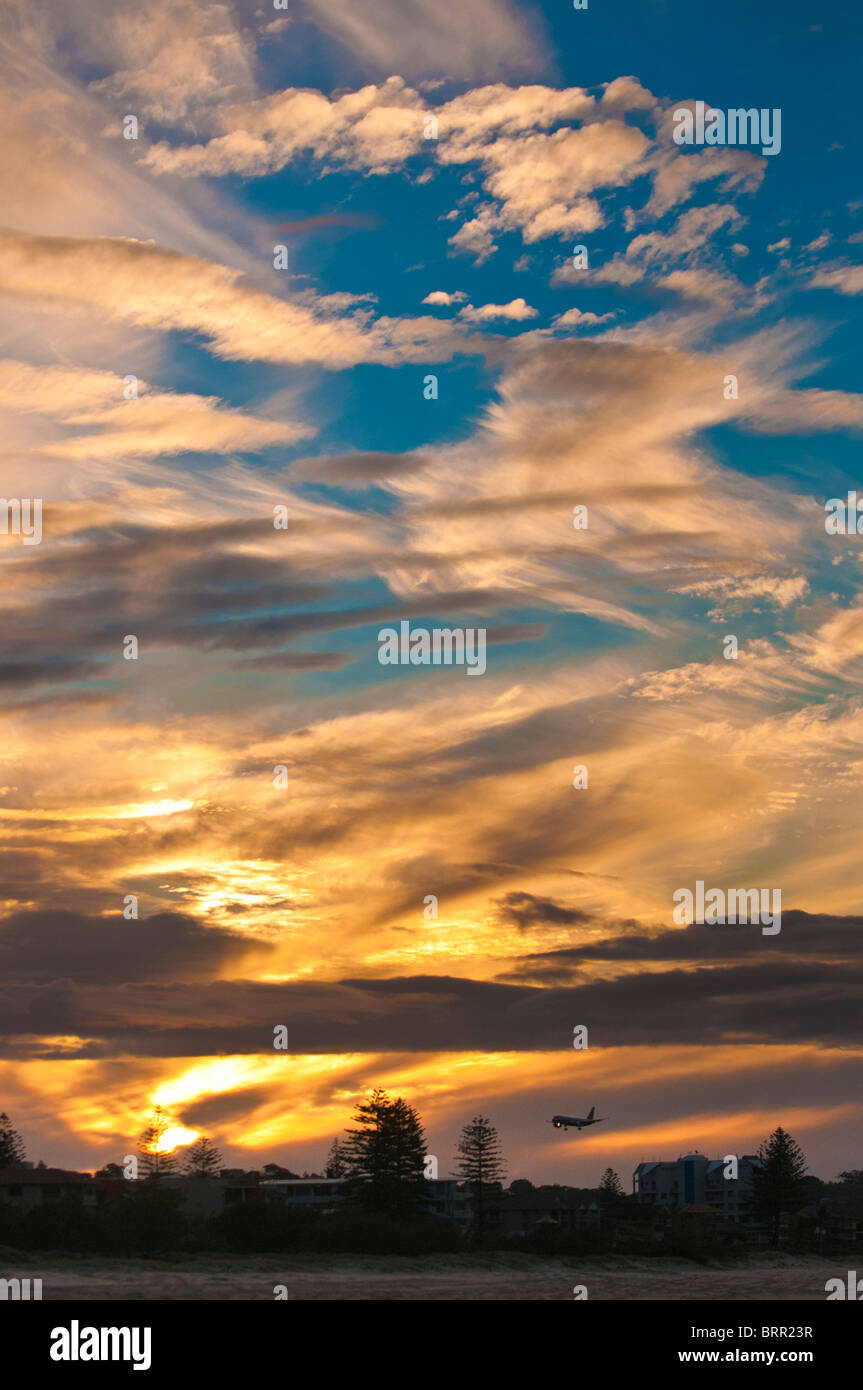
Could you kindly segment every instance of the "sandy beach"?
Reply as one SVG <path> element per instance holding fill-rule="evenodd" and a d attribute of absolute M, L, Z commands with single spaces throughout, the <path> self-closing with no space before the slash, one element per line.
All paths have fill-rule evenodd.
<path fill-rule="evenodd" d="M 290 1299 L 313 1300 L 571 1301 L 574 1285 L 585 1285 L 591 1300 L 740 1300 L 824 1301 L 826 1279 L 845 1275 L 848 1260 L 753 1254 L 742 1261 L 701 1265 L 676 1258 L 576 1257 L 548 1258 L 521 1254 L 443 1255 L 424 1257 L 340 1255 L 238 1256 L 200 1255 L 167 1260 L 115 1259 L 6 1253 L 0 1256 L 0 1277 L 42 1278 L 44 1300 L 187 1301 L 273 1300 L 275 1285 L 285 1285 Z"/>

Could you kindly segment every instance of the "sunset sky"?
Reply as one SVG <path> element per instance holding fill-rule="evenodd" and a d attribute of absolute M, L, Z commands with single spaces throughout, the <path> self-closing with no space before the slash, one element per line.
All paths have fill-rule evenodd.
<path fill-rule="evenodd" d="M 863 535 L 827 534 L 824 502 L 863 487 L 860 330 L 863 283 L 858 14 L 849 4 L 728 4 L 695 13 L 686 0 L 545 0 L 290 0 L 290 6 L 186 0 L 0 0 L 0 413 L 3 498 L 43 499 L 42 542 L 0 534 L 0 847 L 0 1099 L 36 1161 L 91 1170 L 130 1152 L 155 1103 L 185 1142 L 209 1132 L 230 1164 L 316 1170 L 367 1089 L 381 1084 L 417 1106 L 445 1177 L 460 1127 L 480 1111 L 498 1126 L 511 1177 L 592 1185 L 609 1163 L 629 1182 L 640 1159 L 750 1152 L 781 1122 L 822 1178 L 862 1164 Z M 379 664 L 378 631 L 400 623 L 488 629 L 487 671 Z M 781 890 L 782 929 L 674 924 L 672 894 L 696 884 Z M 694 103 L 781 111 L 781 148 L 676 145 L 673 111 Z M 579 1136 L 544 1122 L 594 1105 L 609 1121 Z M 276 1026 L 288 1026 L 290 1051 L 273 1050 Z M 574 1026 L 587 1025 L 590 1048 L 572 1048 Z"/>

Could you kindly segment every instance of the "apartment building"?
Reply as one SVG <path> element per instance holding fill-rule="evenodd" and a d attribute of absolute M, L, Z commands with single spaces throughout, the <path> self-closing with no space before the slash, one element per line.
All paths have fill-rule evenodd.
<path fill-rule="evenodd" d="M 672 1161 L 641 1162 L 633 1172 L 633 1194 L 636 1201 L 660 1207 L 703 1206 L 729 1220 L 737 1222 L 745 1218 L 752 1189 L 754 1171 L 762 1165 L 760 1159 L 752 1154 L 737 1157 L 737 1177 L 725 1176 L 730 1167 L 727 1158 L 712 1159 L 698 1152 L 691 1152 Z"/>

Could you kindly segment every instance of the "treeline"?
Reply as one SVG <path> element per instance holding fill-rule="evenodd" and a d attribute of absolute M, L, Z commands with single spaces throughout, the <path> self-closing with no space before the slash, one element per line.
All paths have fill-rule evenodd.
<path fill-rule="evenodd" d="M 701 1262 L 750 1253 L 743 1230 L 731 1224 L 705 1228 L 681 1215 L 665 1213 L 663 1240 L 656 1241 L 650 1224 L 606 1215 L 601 1223 L 571 1230 L 545 1224 L 526 1235 L 507 1235 L 492 1225 L 480 1242 L 470 1238 L 452 1221 L 419 1212 L 397 1218 L 347 1205 L 326 1212 L 262 1200 L 239 1203 L 216 1215 L 204 1217 L 187 1212 L 180 1189 L 146 1181 L 125 1185 L 120 1201 L 92 1209 L 75 1200 L 54 1201 L 23 1212 L 9 1203 L 0 1203 L 0 1249 L 11 1251 L 180 1259 L 205 1253 L 259 1255 L 323 1254 L 412 1255 L 463 1253 L 466 1249 L 554 1256 L 612 1255 L 646 1257 L 679 1256 Z M 812 1222 L 796 1225 L 781 1245 L 788 1252 L 851 1254 L 854 1247 L 844 1240 L 823 1240 Z"/>
<path fill-rule="evenodd" d="M 324 1252 L 419 1253 L 476 1248 L 531 1251 L 541 1254 L 680 1254 L 703 1259 L 745 1248 L 747 1237 L 739 1224 L 695 1216 L 684 1208 L 656 1209 L 625 1195 L 616 1172 L 607 1168 L 597 1188 L 580 1191 L 581 1211 L 572 1230 L 548 1218 L 527 1235 L 507 1234 L 503 1217 L 508 1208 L 533 1207 L 533 1186 L 522 1178 L 503 1191 L 505 1166 L 496 1129 L 482 1114 L 463 1127 L 450 1171 L 471 1195 L 470 1221 L 458 1223 L 426 1210 L 430 1189 L 425 1133 L 418 1113 L 403 1099 L 377 1089 L 354 1110 L 354 1126 L 332 1144 L 325 1175 L 343 1179 L 338 1199 L 324 1208 L 293 1205 L 263 1192 L 207 1217 L 186 1208 L 183 1187 L 161 1180 L 177 1176 L 214 1177 L 222 1160 L 209 1137 L 202 1137 L 183 1154 L 183 1164 L 163 1148 L 168 1123 L 158 1110 L 140 1138 L 141 1175 L 136 1182 L 124 1166 L 109 1163 L 99 1174 L 117 1181 L 96 1188 L 97 1204 L 84 1203 L 82 1191 L 31 1206 L 0 1202 L 0 1245 L 18 1249 L 145 1255 L 207 1251 L 258 1253 Z M 827 1249 L 826 1217 L 839 1206 L 863 1221 L 863 1172 L 845 1172 L 830 1189 L 806 1172 L 805 1156 L 794 1140 L 780 1126 L 761 1147 L 746 1216 L 760 1223 L 771 1245 L 799 1250 Z M 24 1144 L 6 1116 L 0 1114 L 0 1167 L 21 1167 L 25 1162 Z M 286 1171 L 269 1164 L 269 1176 Z"/>
<path fill-rule="evenodd" d="M 214 1216 L 204 1217 L 187 1212 L 181 1189 L 149 1180 L 125 1184 L 117 1201 L 92 1208 L 75 1199 L 53 1201 L 22 1212 L 10 1203 L 0 1203 L 0 1246 L 23 1251 L 52 1251 L 82 1254 L 157 1256 L 199 1252 L 272 1253 L 346 1252 L 407 1254 L 454 1251 L 465 1247 L 462 1235 L 453 1223 L 422 1213 L 395 1218 L 363 1211 L 349 1206 L 325 1213 L 311 1208 L 295 1208 L 264 1199 L 239 1203 Z"/>

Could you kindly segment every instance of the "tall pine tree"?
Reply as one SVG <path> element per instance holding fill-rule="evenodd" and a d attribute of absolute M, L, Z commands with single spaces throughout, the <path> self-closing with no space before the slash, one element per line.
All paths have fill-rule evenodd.
<path fill-rule="evenodd" d="M 218 1177 L 222 1162 L 222 1156 L 209 1136 L 202 1135 L 190 1146 L 185 1157 L 184 1171 L 187 1175 L 197 1177 Z"/>
<path fill-rule="evenodd" d="M 0 1168 L 10 1168 L 22 1167 L 26 1160 L 26 1151 L 20 1135 L 13 1127 L 9 1117 L 3 1112 L 0 1116 Z"/>
<path fill-rule="evenodd" d="M 806 1193 L 802 1181 L 807 1169 L 805 1157 L 801 1149 L 783 1128 L 779 1126 L 759 1149 L 761 1168 L 753 1170 L 753 1183 L 751 1205 L 754 1214 L 769 1222 L 773 1244 L 778 1245 L 782 1215 L 798 1210 L 806 1201 Z"/>
<path fill-rule="evenodd" d="M 352 1118 L 359 1128 L 347 1131 L 347 1137 L 341 1148 L 348 1183 L 347 1196 L 367 1209 L 405 1217 L 415 1211 L 426 1191 L 424 1175 L 425 1157 L 425 1139 L 423 1127 L 417 1112 L 400 1097 L 392 1100 L 382 1088 L 376 1088 L 366 1102 L 358 1104 Z"/>
<path fill-rule="evenodd" d="M 347 1166 L 344 1154 L 344 1147 L 336 1136 L 328 1154 L 325 1169 L 325 1176 L 329 1179 L 337 1179 L 344 1178 L 347 1174 Z"/>
<path fill-rule="evenodd" d="M 157 1106 L 154 1110 L 149 1123 L 141 1134 L 139 1144 L 139 1155 L 145 1177 L 157 1178 L 175 1175 L 177 1163 L 175 1151 L 162 1148 L 169 1123 L 161 1108 Z"/>
<path fill-rule="evenodd" d="M 473 1121 L 463 1127 L 458 1145 L 457 1175 L 470 1183 L 474 1201 L 474 1230 L 477 1240 L 482 1240 L 488 1223 L 490 1203 L 494 1192 L 502 1182 L 505 1175 L 505 1166 L 497 1131 L 487 1118 L 480 1115 L 474 1117 Z"/>
<path fill-rule="evenodd" d="M 625 1194 L 619 1178 L 615 1171 L 609 1166 L 604 1172 L 599 1185 L 598 1192 L 599 1204 L 601 1208 L 605 1209 L 619 1204 L 625 1200 Z"/>

